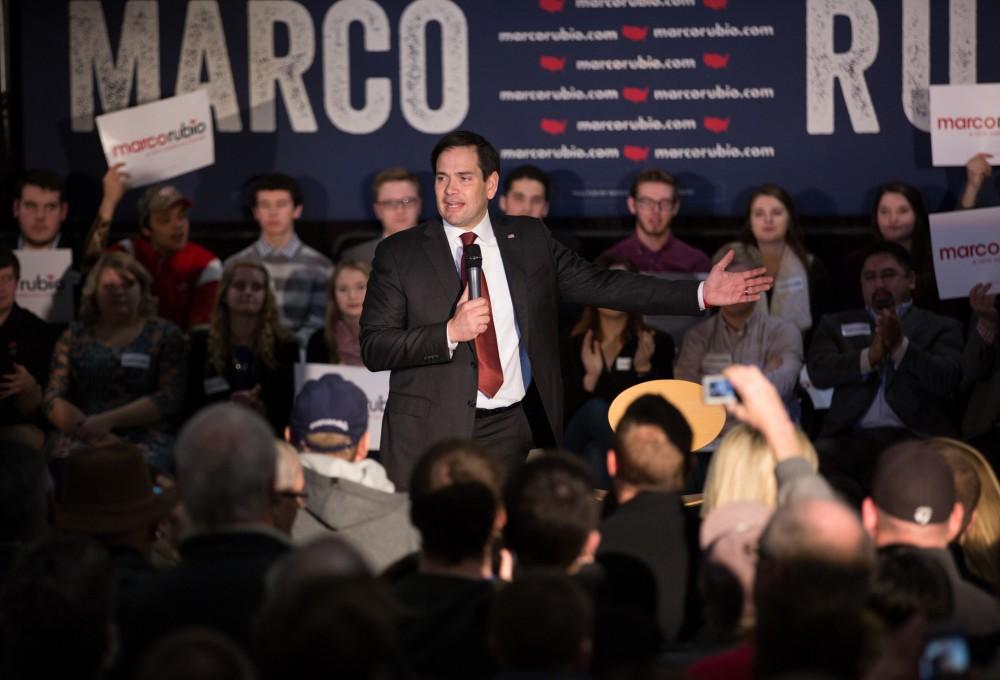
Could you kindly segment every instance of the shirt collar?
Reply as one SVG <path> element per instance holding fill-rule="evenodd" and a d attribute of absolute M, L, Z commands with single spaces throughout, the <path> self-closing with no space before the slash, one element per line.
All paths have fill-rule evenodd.
<path fill-rule="evenodd" d="M 472 230 L 477 236 L 476 243 L 487 245 L 495 245 L 495 238 L 488 210 L 483 218 Z M 444 227 L 446 235 L 449 241 L 460 242 L 462 233 L 469 231 L 452 225 L 442 219 L 442 223 Z"/>
<path fill-rule="evenodd" d="M 276 248 L 267 243 L 263 237 L 256 242 L 255 246 L 259 256 L 264 257 L 274 254 L 292 258 L 296 256 L 301 246 L 301 242 L 296 233 L 293 233 L 289 241 L 282 247 Z"/>
<path fill-rule="evenodd" d="M 55 239 L 45 248 L 48 250 L 54 250 L 59 248 L 59 244 L 61 239 L 61 233 L 57 233 Z M 17 242 L 17 248 L 15 249 L 21 250 L 25 248 L 25 242 L 23 236 L 19 234 Z"/>

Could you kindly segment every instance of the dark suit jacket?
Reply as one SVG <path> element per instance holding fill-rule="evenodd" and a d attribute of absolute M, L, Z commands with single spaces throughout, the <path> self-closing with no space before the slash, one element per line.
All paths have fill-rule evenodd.
<path fill-rule="evenodd" d="M 408 486 L 410 471 L 420 453 L 437 440 L 473 436 L 477 388 L 477 370 L 473 343 L 461 343 L 450 357 L 445 329 L 461 293 L 459 276 L 441 222 L 434 220 L 384 239 L 377 249 L 361 320 L 361 352 L 367 368 L 376 371 L 391 369 L 390 394 L 385 409 L 380 450 L 387 471 L 396 485 Z M 539 219 L 490 215 L 505 270 L 523 348 L 528 352 L 535 386 L 553 435 L 559 440 L 563 419 L 563 398 L 558 347 L 557 304 L 560 300 L 643 313 L 698 314 L 697 282 L 671 282 L 618 270 L 606 271 L 580 258 L 557 242 Z"/>
<path fill-rule="evenodd" d="M 997 340 L 991 345 L 986 345 L 976 328 L 976 320 L 974 319 L 963 357 L 963 393 L 968 399 L 962 422 L 962 435 L 967 438 L 977 437 L 992 430 L 1000 416 L 1000 363 Z"/>
<path fill-rule="evenodd" d="M 891 367 L 886 389 L 886 400 L 907 428 L 922 434 L 954 436 L 955 400 L 961 378 L 962 328 L 957 321 L 912 306 L 902 319 L 904 335 L 909 339 L 909 346 L 897 369 Z M 820 388 L 835 388 L 832 404 L 820 436 L 834 436 L 854 427 L 873 402 L 880 384 L 880 375 L 876 370 L 863 377 L 860 368 L 860 352 L 871 344 L 872 335 L 845 337 L 842 331 L 845 324 L 868 323 L 874 333 L 874 323 L 866 310 L 857 309 L 824 316 L 812 339 L 807 358 L 808 372 L 813 383 Z"/>

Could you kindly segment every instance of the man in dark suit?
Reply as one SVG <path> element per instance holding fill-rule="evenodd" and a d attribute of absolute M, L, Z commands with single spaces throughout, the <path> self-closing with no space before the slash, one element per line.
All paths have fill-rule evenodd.
<path fill-rule="evenodd" d="M 442 137 L 432 152 L 437 208 L 442 217 L 385 239 L 377 248 L 361 321 L 362 356 L 369 370 L 392 370 L 380 449 L 385 466 L 396 485 L 405 485 L 418 454 L 431 442 L 452 437 L 475 438 L 492 450 L 508 470 L 517 465 L 534 443 L 558 442 L 563 418 L 555 307 L 560 297 L 568 301 L 645 313 L 696 314 L 701 308 L 758 299 L 771 283 L 762 270 L 740 273 L 725 272 L 731 257 L 719 262 L 705 282 L 670 282 L 620 271 L 603 271 L 570 252 L 553 239 L 540 219 L 489 215 L 487 206 L 498 190 L 499 157 L 494 146 L 476 133 L 457 131 Z M 460 279 L 463 251 L 474 241 L 482 250 L 483 297 L 471 300 Z"/>
<path fill-rule="evenodd" d="M 870 481 L 878 453 L 891 443 L 918 435 L 955 435 L 955 400 L 961 378 L 962 332 L 959 322 L 913 306 L 912 297 L 916 279 L 908 251 L 898 244 L 883 241 L 867 249 L 860 278 L 865 308 L 824 316 L 813 338 L 807 358 L 808 370 L 813 383 L 820 388 L 835 388 L 833 400 L 816 447 L 820 455 L 820 469 L 840 491 L 859 504 Z"/>

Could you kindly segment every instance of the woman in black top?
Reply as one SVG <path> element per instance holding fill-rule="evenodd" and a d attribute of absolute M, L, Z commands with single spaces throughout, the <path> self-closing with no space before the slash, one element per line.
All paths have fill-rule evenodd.
<path fill-rule="evenodd" d="M 226 267 L 221 280 L 209 330 L 192 332 L 191 337 L 190 367 L 187 393 L 186 412 L 189 416 L 208 403 L 229 399 L 255 409 L 270 422 L 277 436 L 282 436 L 288 421 L 294 394 L 293 368 L 298 358 L 298 345 L 278 320 L 277 307 L 266 269 L 260 263 L 243 260 Z"/>
<path fill-rule="evenodd" d="M 612 444 L 613 433 L 608 422 L 608 409 L 611 402 L 623 390 L 644 381 L 671 378 L 674 347 L 673 339 L 646 326 L 640 315 L 604 308 L 586 307 L 561 349 L 567 421 L 564 437 L 564 447 L 585 457 L 592 465 L 600 483 L 606 486 L 609 482 L 604 456 Z M 627 259 L 612 256 L 602 256 L 595 262 L 606 269 L 637 270 Z"/>

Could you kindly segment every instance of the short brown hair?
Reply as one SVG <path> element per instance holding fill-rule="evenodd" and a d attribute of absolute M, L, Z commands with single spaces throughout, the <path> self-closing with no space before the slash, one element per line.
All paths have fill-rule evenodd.
<path fill-rule="evenodd" d="M 633 199 L 637 197 L 637 191 L 640 184 L 652 182 L 665 184 L 674 188 L 676 194 L 679 190 L 679 185 L 675 177 L 671 174 L 658 168 L 648 168 L 639 172 L 635 177 L 630 187 L 629 194 Z M 677 195 L 674 197 L 675 203 L 678 199 Z"/>
<path fill-rule="evenodd" d="M 377 201 L 380 188 L 387 182 L 402 181 L 407 181 L 413 184 L 419 196 L 421 188 L 418 178 L 414 173 L 403 167 L 399 166 L 395 166 L 383 170 L 378 173 L 373 180 L 372 185 L 372 195 L 373 201 Z"/>

